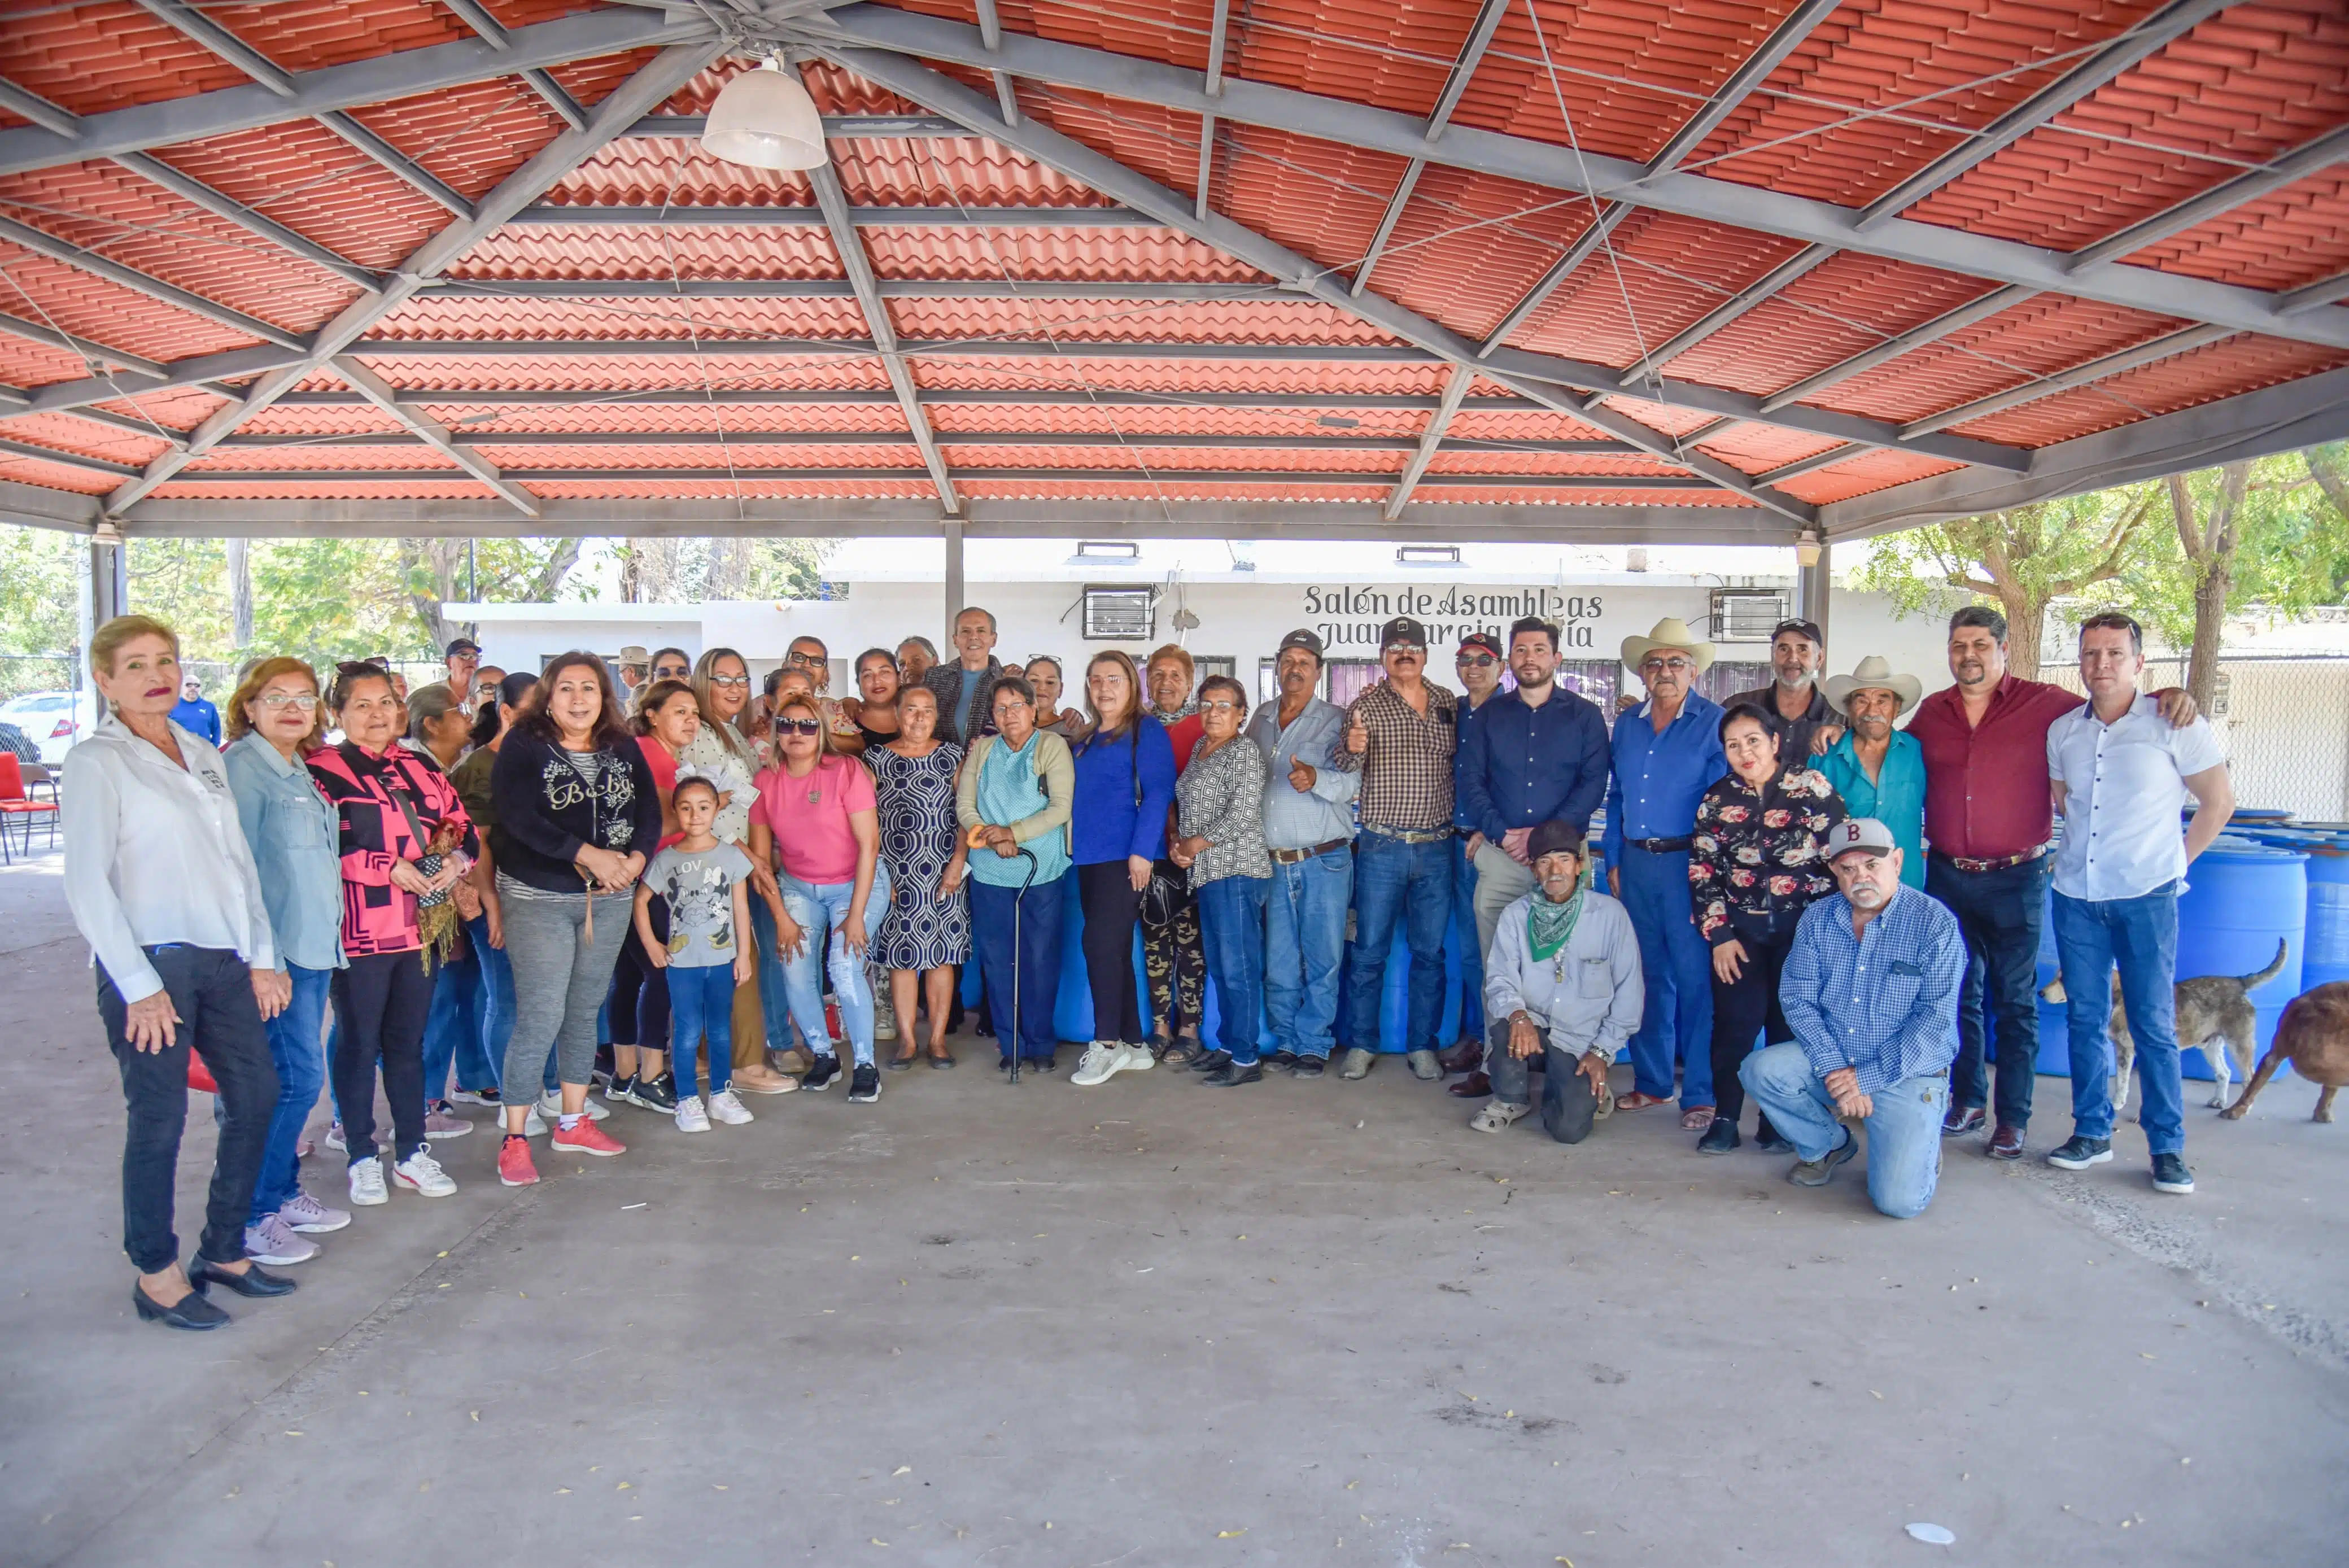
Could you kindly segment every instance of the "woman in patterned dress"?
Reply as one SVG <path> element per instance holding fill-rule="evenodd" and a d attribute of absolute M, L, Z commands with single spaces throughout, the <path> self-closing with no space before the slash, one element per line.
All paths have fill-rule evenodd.
<path fill-rule="evenodd" d="M 1697 1148 L 1705 1154 L 1724 1154 L 1739 1148 L 1744 1094 L 1737 1069 L 1761 1034 L 1771 1045 L 1792 1038 L 1777 1000 L 1781 970 L 1804 910 L 1815 900 L 1836 891 L 1825 851 L 1828 831 L 1847 816 L 1844 802 L 1824 777 L 1804 766 L 1807 757 L 1782 766 L 1786 727 L 1781 717 L 1767 706 L 1739 702 L 1720 721 L 1720 737 L 1732 770 L 1708 789 L 1697 807 L 1691 852 L 1692 915 L 1712 953 L 1714 1008 L 1712 1044 L 1716 1106 Z M 1757 1142 L 1765 1152 L 1787 1150 L 1764 1115 L 1757 1123 Z"/>
<path fill-rule="evenodd" d="M 895 1016 L 903 1022 L 904 1047 L 887 1064 L 895 1071 L 909 1068 L 917 1057 L 913 1034 L 918 975 L 929 1021 L 928 1056 L 933 1068 L 951 1068 L 955 1060 L 945 1041 L 956 967 L 970 957 L 970 933 L 963 883 L 967 854 L 956 820 L 956 783 L 963 749 L 936 739 L 936 698 L 926 687 L 902 687 L 896 697 L 896 738 L 866 751 L 865 761 L 874 776 L 881 831 L 881 854 L 890 872 L 891 902 L 874 950 L 875 962 L 888 968 Z"/>

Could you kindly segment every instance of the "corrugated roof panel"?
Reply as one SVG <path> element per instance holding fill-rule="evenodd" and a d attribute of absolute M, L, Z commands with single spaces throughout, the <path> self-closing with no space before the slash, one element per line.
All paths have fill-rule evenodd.
<path fill-rule="evenodd" d="M 378 470 L 412 469 L 421 474 L 458 476 L 462 471 L 437 449 L 423 442 L 356 445 L 326 438 L 314 444 L 286 444 L 260 447 L 217 447 L 191 461 L 182 472 L 191 477 L 205 473 L 238 471 L 255 472 L 314 470 L 329 475 L 338 469 Z"/>
<path fill-rule="evenodd" d="M 657 388 L 714 388 L 721 390 L 885 389 L 889 384 L 877 358 L 843 355 L 812 358 L 730 356 L 722 361 L 698 359 L 686 351 L 675 356 L 491 356 L 402 357 L 396 352 L 377 352 L 362 345 L 355 355 L 397 387 L 422 391 L 452 387 L 485 390 L 576 390 L 585 403 L 600 395 Z"/>
<path fill-rule="evenodd" d="M 1441 450 L 1429 465 L 1428 475 L 1511 474 L 1570 476 L 1609 476 L 1635 480 L 1682 476 L 1682 471 L 1656 459 L 1642 455 L 1586 454 L 1518 450 Z"/>
<path fill-rule="evenodd" d="M 1286 345 L 1393 343 L 1392 336 L 1339 307 L 1303 299 L 1238 303 L 1036 300 L 1032 301 L 901 299 L 887 302 L 893 322 L 908 340 L 1057 337 L 1063 340 Z M 918 351 L 918 342 L 907 341 L 908 352 Z"/>
<path fill-rule="evenodd" d="M 871 84 L 862 77 L 819 61 L 797 67 L 823 114 L 922 114 L 927 112 Z M 742 70 L 755 68 L 749 61 L 730 57 L 713 63 L 667 100 L 659 112 L 666 115 L 697 116 L 705 114 L 729 79 Z"/>
<path fill-rule="evenodd" d="M 437 293 L 419 296 L 373 329 L 362 345 L 363 352 L 379 344 L 437 339 L 475 342 L 594 340 L 678 340 L 680 352 L 688 352 L 690 338 L 863 338 L 867 328 L 854 300 L 823 298 L 664 300 L 656 298 L 586 301 L 495 298 Z"/>
<path fill-rule="evenodd" d="M 26 457 L 15 453 L 0 452 L 0 480 L 87 495 L 107 494 L 124 481 L 119 478 L 63 463 Z"/>
<path fill-rule="evenodd" d="M 1610 412 L 1629 418 L 1663 436 L 1682 436 L 1713 423 L 1715 417 L 1702 411 L 1652 403 L 1630 395 L 1616 395 L 1609 397 L 1606 406 Z"/>
<path fill-rule="evenodd" d="M 1881 490 L 1912 480 L 1955 470 L 1959 465 L 1913 453 L 1877 449 L 1856 455 L 1852 459 L 1791 479 L 1776 488 L 1805 501 L 1821 505 Z"/>
<path fill-rule="evenodd" d="M 2349 173 L 2328 171 L 2302 180 L 2259 201 L 2243 205 L 2129 257 L 2129 263 L 2218 282 L 2263 289 L 2287 290 L 2349 270 Z"/>
<path fill-rule="evenodd" d="M 65 413 L 17 415 L 0 426 L 0 433 L 16 439 L 57 447 L 116 462 L 142 466 L 169 448 L 160 436 L 134 434 L 107 424 Z"/>
<path fill-rule="evenodd" d="M 1157 393 L 1218 392 L 1403 395 L 1433 396 L 1440 392 L 1446 367 L 1439 365 L 1318 363 L 1299 361 L 1158 360 L 1150 358 L 1055 359 L 962 356 L 915 359 L 915 378 L 918 387 L 945 389 L 1128 390 Z"/>
<path fill-rule="evenodd" d="M 285 329 L 307 332 L 331 316 L 358 293 L 352 284 L 113 164 L 91 160 L 0 177 L 0 212 L 76 246 Z"/>
<path fill-rule="evenodd" d="M 533 480 L 526 488 L 547 500 L 726 500 L 758 497 L 790 499 L 936 499 L 936 493 L 924 469 L 914 469 L 905 482 L 876 480 L 794 480 L 770 474 L 747 473 L 735 480 L 637 480 L 619 478 L 589 481 Z"/>
<path fill-rule="evenodd" d="M 2265 0 L 2230 7 L 2147 58 L 2024 139 L 1982 163 L 1905 215 L 2060 251 L 2076 249 L 2220 183 L 2240 169 L 2194 156 L 2198 151 L 2256 164 L 2268 160 L 2349 121 L 2349 12 L 2336 0 Z M 2288 235 L 2279 233 L 2269 263 L 2288 265 Z M 2066 128 L 2134 139 L 2136 145 L 2071 133 Z"/>
<path fill-rule="evenodd" d="M 1481 410 L 1464 407 L 1447 428 L 1449 435 L 1459 438 L 1500 440 L 1601 440 L 1613 438 L 1609 433 L 1565 415 L 1544 409 L 1506 410 Z"/>
<path fill-rule="evenodd" d="M 797 469 L 905 469 L 917 476 L 926 476 L 923 458 L 908 436 L 903 445 L 782 446 L 745 440 L 676 446 L 619 445 L 606 447 L 500 445 L 486 450 L 501 468 L 511 470 L 608 469 L 623 474 L 628 469 L 710 469 L 771 472 Z"/>
<path fill-rule="evenodd" d="M 960 139 L 860 138 L 829 143 L 846 198 L 852 205 L 1015 206 L 1114 207 L 1110 199 L 1019 154 L 978 139 Z"/>
<path fill-rule="evenodd" d="M 109 0 L 102 4 L 27 6 L 11 15 L 0 33 L 0 77 L 73 112 L 83 116 L 249 84 L 243 73 L 128 0 Z"/>
<path fill-rule="evenodd" d="M 703 150 L 698 142 L 665 138 L 619 139 L 604 148 L 541 197 L 544 205 L 570 208 L 741 206 L 813 207 L 815 195 L 804 173 L 758 169 L 720 160 Z"/>
<path fill-rule="evenodd" d="M 2046 397 L 1954 428 L 1957 433 L 2032 448 L 2070 438 L 2216 399 L 2275 385 L 2349 364 L 2349 353 L 2243 335 L 2102 380 L 2093 386 Z"/>
<path fill-rule="evenodd" d="M 419 405 L 431 417 L 469 435 L 479 433 L 624 434 L 650 433 L 709 434 L 715 439 L 715 432 L 780 431 L 814 433 L 882 432 L 905 434 L 905 423 L 894 399 L 885 404 L 779 404 L 757 406 L 612 402 L 525 406 L 437 403 Z M 328 410 L 312 408 L 295 412 L 322 413 Z"/>
<path fill-rule="evenodd" d="M 226 397 L 195 388 L 179 388 L 167 391 L 145 393 L 134 392 L 120 400 L 111 400 L 93 405 L 98 409 L 182 432 L 187 432 L 226 404 Z"/>
<path fill-rule="evenodd" d="M 453 294 L 463 279 L 693 280 L 714 279 L 838 279 L 843 275 L 825 232 L 816 228 L 737 229 L 612 225 L 578 226 L 517 223 L 504 225 L 470 249 L 448 272 Z"/>
<path fill-rule="evenodd" d="M 354 119 L 468 199 L 480 199 L 567 128 L 547 105 L 517 78 L 496 78 L 349 111 Z"/>
<path fill-rule="evenodd" d="M 1213 0 L 1159 0 L 1148 5 L 1077 4 L 1065 0 L 999 0 L 999 12 L 1004 29 L 1142 58 L 1172 60 L 1194 69 L 1204 69 Z M 967 0 L 902 0 L 899 8 L 976 25 L 976 8 Z M 1237 9 L 1231 23 L 1235 36 L 1244 26 Z"/>
<path fill-rule="evenodd" d="M 1448 487 L 1427 481 L 1413 491 L 1412 502 L 1444 502 L 1468 505 L 1619 506 L 1664 506 L 1679 508 L 1750 510 L 1741 499 L 1725 490 L 1682 489 L 1657 490 L 1628 485 L 1619 489 L 1554 489 L 1541 488 Z M 1474 528 L 1474 519 L 1463 518 L 1464 530 Z"/>
<path fill-rule="evenodd" d="M 1779 390 L 1937 317 L 1989 291 L 1982 280 L 1847 253 L 1832 258 L 1670 363 L 1672 377 L 1760 394 Z"/>
<path fill-rule="evenodd" d="M 1799 242 L 1651 211 L 1635 214 L 1619 224 L 1605 247 L 1589 257 L 1512 337 L 1513 345 L 1626 368 L 1712 311 L 1803 248 Z"/>
<path fill-rule="evenodd" d="M 254 338 L 128 288 L 0 241 L 0 268 L 16 287 L 0 288 L 0 298 L 14 304 L 9 312 L 149 358 L 162 361 L 254 346 Z M 67 378 L 79 379 L 78 369 Z"/>
<path fill-rule="evenodd" d="M 269 4 L 204 5 L 203 15 L 289 72 L 308 71 L 390 53 L 471 39 L 476 36 L 456 15 L 424 0 L 269 0 Z"/>
<path fill-rule="evenodd" d="M 1351 269 L 1366 253 L 1385 203 L 1405 170 L 1407 160 L 1388 155 L 1236 124 L 1225 129 L 1211 196 L 1213 208 L 1329 269 Z"/>
<path fill-rule="evenodd" d="M 324 479 L 297 482 L 254 481 L 169 481 L 151 492 L 157 500 L 462 500 L 492 499 L 486 486 L 454 469 L 450 480 L 367 480 Z"/>
<path fill-rule="evenodd" d="M 1358 0 L 1266 0 L 1233 13 L 1226 69 L 1254 81 L 1424 116 L 1433 108 L 1454 61 L 1470 36 L 1479 7 L 1471 0 L 1441 0 L 1394 6 L 1360 4 Z"/>
<path fill-rule="evenodd" d="M 89 373 L 79 354 L 0 331 L 0 384 L 21 387 L 79 378 Z"/>
<path fill-rule="evenodd" d="M 1263 438 L 1379 438 L 1415 441 L 1427 416 L 1414 411 L 1366 408 L 1245 408 L 1211 405 L 1124 406 L 1113 404 L 1034 405 L 932 403 L 925 410 L 942 441 L 967 432 L 1018 434 L 1062 432 L 1116 437 L 1144 443 L 1155 437 L 1241 437 Z M 1324 417 L 1350 423 L 1323 424 Z"/>
<path fill-rule="evenodd" d="M 1843 444 L 1836 440 L 1767 425 L 1743 423 L 1697 443 L 1697 449 L 1751 474 L 1759 474 Z"/>
<path fill-rule="evenodd" d="M 1165 479 L 1191 470 L 1232 471 L 1360 472 L 1367 478 L 1392 479 L 1400 473 L 1406 453 L 1381 451 L 1247 448 L 1152 447 L 1146 438 L 1126 445 L 1074 448 L 947 442 L 957 473 L 983 473 L 989 469 L 1065 469 L 1072 472 L 1128 473 L 1141 479 L 1146 470 Z"/>
<path fill-rule="evenodd" d="M 2066 296 L 2043 294 L 1818 394 L 1812 401 L 1823 407 L 1903 423 L 2020 385 L 2032 377 L 2054 373 L 2176 331 L 2182 324 L 2172 319 Z"/>
<path fill-rule="evenodd" d="M 2163 0 L 2076 0 L 2061 6 L 1994 5 L 1968 10 L 1901 0 L 1846 0 L 1702 145 L 1684 168 L 1728 180 L 1844 205 L 1863 206 L 1961 141 L 1964 131 L 1986 126 L 2079 63 L 2071 52 L 2095 46 L 2135 26 L 2160 9 Z M 2018 72 L 2017 64 L 2034 59 L 2053 62 Z M 1943 134 L 1929 124 L 1959 128 Z"/>
<path fill-rule="evenodd" d="M 1200 123 L 1196 116 L 1067 88 L 1024 81 L 1019 84 L 1023 111 L 1040 122 L 1180 192 L 1195 193 Z"/>
<path fill-rule="evenodd" d="M 405 428 L 388 413 L 370 404 L 359 403 L 340 406 L 289 405 L 281 401 L 250 417 L 238 428 L 238 436 L 306 435 L 342 435 L 403 432 Z"/>
<path fill-rule="evenodd" d="M 1165 230 L 893 228 L 875 225 L 859 231 L 876 274 L 885 279 L 1002 279 L 1049 281 L 1264 282 L 1264 273 L 1201 242 Z"/>
<path fill-rule="evenodd" d="M 1100 500 L 1229 501 L 1263 500 L 1350 502 L 1383 500 L 1392 487 L 1383 479 L 1360 484 L 1298 484 L 1253 481 L 1154 483 L 1143 480 L 1127 480 L 1104 477 L 1075 480 L 966 479 L 957 474 L 957 487 L 973 500 Z"/>
<path fill-rule="evenodd" d="M 360 266 L 390 269 L 450 220 L 450 214 L 342 139 L 313 121 L 297 119 L 157 150 L 153 156 L 235 201 L 256 209 Z"/>
<path fill-rule="evenodd" d="M 1588 200 L 1495 177 L 1433 166 L 1424 170 L 1381 256 L 1371 284 L 1378 291 L 1479 339 L 1490 332 L 1592 219 L 1593 208 Z"/>

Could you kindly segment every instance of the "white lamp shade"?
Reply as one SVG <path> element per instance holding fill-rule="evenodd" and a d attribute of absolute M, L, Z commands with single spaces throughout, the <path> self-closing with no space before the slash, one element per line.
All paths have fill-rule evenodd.
<path fill-rule="evenodd" d="M 828 158 L 820 115 L 809 93 L 796 76 L 765 66 L 738 75 L 726 84 L 707 117 L 701 146 L 717 157 L 745 166 L 781 170 L 812 169 L 824 164 Z"/>

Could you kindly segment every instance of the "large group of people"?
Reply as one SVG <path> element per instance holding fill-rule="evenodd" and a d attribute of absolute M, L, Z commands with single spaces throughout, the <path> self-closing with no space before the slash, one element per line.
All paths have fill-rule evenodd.
<path fill-rule="evenodd" d="M 2091 617 L 2079 642 L 2086 700 L 2006 672 L 2004 622 L 1976 607 L 1951 620 L 1951 686 L 1933 695 L 1876 655 L 1826 677 L 1821 629 L 1799 619 L 1775 629 L 1770 685 L 1716 702 L 1702 690 L 1717 650 L 1674 618 L 1622 646 L 1644 693 L 1608 711 L 1559 684 L 1558 629 L 1537 617 L 1461 639 L 1455 690 L 1430 678 L 1427 629 L 1405 615 L 1381 629 L 1382 678 L 1335 707 L 1314 632 L 1281 638 L 1268 701 L 1172 646 L 1092 655 L 1066 707 L 1060 661 L 1001 662 L 991 613 L 959 613 L 945 656 L 918 636 L 850 661 L 854 696 L 832 696 L 825 645 L 798 637 L 760 694 L 737 649 L 567 652 L 534 674 L 485 667 L 470 638 L 446 649 L 447 679 L 411 691 L 385 662 L 253 661 L 220 715 L 183 675 L 172 631 L 135 614 L 100 627 L 88 653 L 107 711 L 65 765 L 66 881 L 128 1104 L 124 1225 L 140 1316 L 189 1329 L 226 1321 L 209 1291 L 274 1295 L 350 1215 L 303 1189 L 307 1126 L 323 1086 L 354 1207 L 456 1191 L 432 1150 L 494 1112 L 504 1185 L 538 1181 L 533 1139 L 570 1155 L 624 1155 L 618 1105 L 660 1112 L 686 1135 L 751 1121 L 745 1098 L 829 1089 L 871 1104 L 889 1070 L 953 1068 L 967 965 L 978 969 L 974 1021 L 1010 1078 L 1057 1070 L 1063 930 L 1077 926 L 1092 1021 L 1068 1081 L 1084 1089 L 1159 1066 L 1227 1089 L 1292 1077 L 1363 1078 L 1391 1048 L 1416 1078 L 1482 1103 L 1469 1127 L 1499 1135 L 1525 1118 L 1570 1145 L 1608 1118 L 1671 1106 L 1702 1155 L 1733 1153 L 1750 1099 L 1754 1142 L 1815 1187 L 1866 1146 L 1870 1199 L 1898 1218 L 1927 1207 L 1948 1140 L 1986 1130 L 1990 1158 L 2023 1155 L 2036 1052 L 2034 965 L 2050 891 L 2073 1029 L 2074 1135 L 2047 1157 L 2074 1171 L 2111 1159 L 2112 1088 L 2102 1043 L 2116 970 L 2134 1037 L 2157 1188 L 2189 1192 L 2170 990 L 2179 878 L 2233 810 L 2223 756 L 2184 693 L 2138 694 L 2142 632 L 2124 614 Z M 171 1226 L 173 1175 L 192 1072 L 217 1094 L 218 1148 L 202 1239 L 184 1270 Z M 1465 984 L 1445 1044 L 1447 931 Z M 1396 960 L 1402 1025 L 1381 1037 Z"/>

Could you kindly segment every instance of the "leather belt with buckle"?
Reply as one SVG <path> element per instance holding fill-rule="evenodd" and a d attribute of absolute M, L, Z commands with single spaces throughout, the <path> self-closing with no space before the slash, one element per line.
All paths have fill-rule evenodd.
<path fill-rule="evenodd" d="M 1421 844 L 1450 841 L 1454 835 L 1454 830 L 1449 826 L 1436 830 L 1420 830 L 1394 829 L 1364 823 L 1361 830 L 1387 839 L 1408 844 Z"/>
<path fill-rule="evenodd" d="M 1350 841 L 1340 837 L 1311 847 L 1296 850 L 1272 849 L 1268 851 L 1273 861 L 1283 864 L 1295 864 L 1316 858 L 1323 854 L 1347 846 Z"/>
<path fill-rule="evenodd" d="M 1692 835 L 1670 838 L 1631 839 L 1626 841 L 1630 846 L 1652 853 L 1669 853 L 1687 851 L 1692 847 Z"/>
<path fill-rule="evenodd" d="M 1995 859 L 1982 859 L 1935 853 L 1957 870 L 1971 873 L 1980 873 L 2009 869 L 2032 862 L 2052 852 L 2054 846 L 2051 841 L 2015 855 Z"/>

